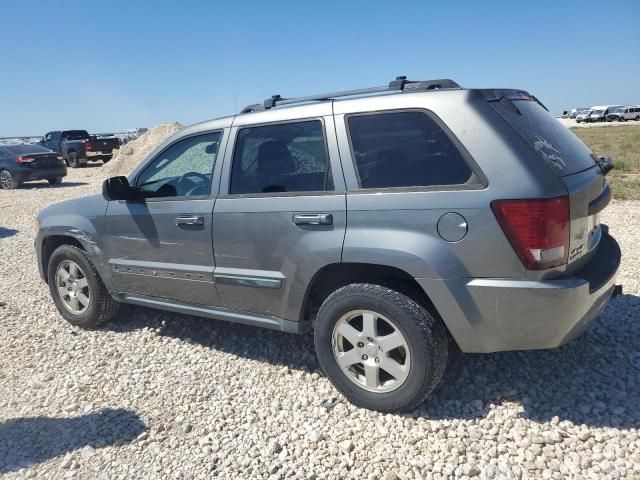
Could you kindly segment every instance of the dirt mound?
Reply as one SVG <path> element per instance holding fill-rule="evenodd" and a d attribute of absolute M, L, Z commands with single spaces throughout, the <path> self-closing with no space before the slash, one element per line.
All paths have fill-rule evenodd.
<path fill-rule="evenodd" d="M 107 177 L 123 175 L 128 175 L 140 162 L 144 160 L 151 151 L 170 136 L 184 127 L 184 126 L 177 122 L 172 123 L 160 124 L 152 128 L 135 140 L 123 146 L 118 150 L 114 150 L 114 155 L 112 159 L 100 169 L 97 169 L 97 173 L 102 176 Z"/>

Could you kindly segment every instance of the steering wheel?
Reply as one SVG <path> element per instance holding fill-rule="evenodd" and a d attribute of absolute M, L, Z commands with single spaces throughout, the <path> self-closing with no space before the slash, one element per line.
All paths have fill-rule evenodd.
<path fill-rule="evenodd" d="M 177 184 L 179 185 L 185 181 L 187 181 L 195 186 L 192 186 L 185 194 L 185 196 L 189 196 L 196 190 L 206 185 L 210 180 L 206 175 L 198 172 L 188 172 L 178 177 Z M 203 180 L 205 185 L 202 185 L 202 182 L 194 182 L 187 177 L 195 177 Z"/>

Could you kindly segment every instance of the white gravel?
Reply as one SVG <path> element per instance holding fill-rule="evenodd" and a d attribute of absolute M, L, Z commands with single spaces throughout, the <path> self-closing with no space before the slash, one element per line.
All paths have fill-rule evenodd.
<path fill-rule="evenodd" d="M 603 218 L 622 245 L 624 258 L 620 278 L 626 294 L 612 301 L 594 327 L 579 339 L 557 350 L 479 355 L 458 355 L 449 367 L 442 385 L 428 402 L 410 415 L 385 415 L 348 405 L 319 371 L 310 336 L 297 336 L 139 308 L 125 308 L 117 321 L 90 333 L 70 327 L 57 313 L 37 272 L 33 243 L 35 213 L 50 203 L 100 190 L 95 166 L 71 171 L 62 185 L 28 184 L 16 191 L 0 191 L 0 328 L 0 474 L 7 478 L 158 478 L 293 479 L 546 478 L 640 479 L 640 282 L 640 250 L 637 239 L 640 226 L 640 202 L 612 202 Z"/>

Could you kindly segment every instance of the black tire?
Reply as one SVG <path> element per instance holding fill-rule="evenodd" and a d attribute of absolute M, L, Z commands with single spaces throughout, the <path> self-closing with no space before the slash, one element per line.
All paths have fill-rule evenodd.
<path fill-rule="evenodd" d="M 315 328 L 315 348 L 321 368 L 337 389 L 352 403 L 361 407 L 386 412 L 392 412 L 412 410 L 425 400 L 440 382 L 446 367 L 448 355 L 448 337 L 445 327 L 439 319 L 425 308 L 408 297 L 396 291 L 375 284 L 351 284 L 335 291 L 324 301 L 318 313 Z M 393 320 L 394 324 L 403 336 L 409 350 L 411 361 L 408 376 L 396 389 L 388 392 L 373 392 L 359 386 L 344 373 L 337 361 L 333 351 L 333 337 L 334 327 L 341 317 L 354 310 L 371 310 Z"/>
<path fill-rule="evenodd" d="M 121 304 L 115 301 L 104 285 L 95 267 L 84 251 L 74 246 L 68 245 L 62 245 L 55 250 L 49 260 L 47 274 L 50 293 L 58 310 L 65 319 L 73 325 L 85 329 L 91 329 L 114 318 Z M 56 286 L 56 273 L 58 266 L 65 260 L 70 260 L 78 265 L 87 280 L 88 285 L 90 302 L 83 314 L 72 314 L 65 306 Z"/>
<path fill-rule="evenodd" d="M 640 116 L 636 116 L 634 120 L 636 121 L 640 121 Z"/>
<path fill-rule="evenodd" d="M 67 160 L 67 165 L 72 168 L 77 168 L 81 166 L 76 152 L 74 151 L 73 151 L 68 153 Z"/>
<path fill-rule="evenodd" d="M 51 185 L 60 184 L 62 181 L 63 177 L 59 176 L 59 177 L 48 178 L 47 180 Z"/>
<path fill-rule="evenodd" d="M 11 189 L 15 189 L 19 186 L 19 182 L 15 180 L 13 176 L 10 171 L 4 169 L 0 169 L 0 188 L 8 190 Z"/>

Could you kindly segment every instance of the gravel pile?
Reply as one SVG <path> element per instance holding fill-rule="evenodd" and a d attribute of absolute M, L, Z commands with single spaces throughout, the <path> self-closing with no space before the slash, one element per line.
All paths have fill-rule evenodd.
<path fill-rule="evenodd" d="M 114 155 L 110 162 L 103 167 L 95 172 L 104 178 L 112 176 L 128 175 L 140 162 L 146 158 L 149 153 L 170 136 L 185 127 L 177 122 L 158 125 L 152 128 L 135 140 L 114 151 Z"/>
<path fill-rule="evenodd" d="M 479 355 L 455 355 L 436 394 L 416 411 L 405 415 L 379 414 L 348 405 L 319 371 L 310 334 L 303 337 L 134 307 L 124 308 L 117 321 L 91 333 L 74 329 L 58 315 L 38 274 L 33 251 L 34 215 L 47 204 L 99 190 L 99 181 L 91 172 L 95 167 L 73 170 L 61 186 L 50 187 L 43 183 L 13 191 L 0 191 L 0 329 L 0 474 L 7 478 L 284 479 L 552 478 L 640 479 L 640 247 L 636 239 L 640 223 L 640 202 L 612 202 L 603 218 L 621 243 L 624 255 L 621 278 L 626 294 L 613 300 L 594 327 L 581 338 L 557 350 Z"/>

